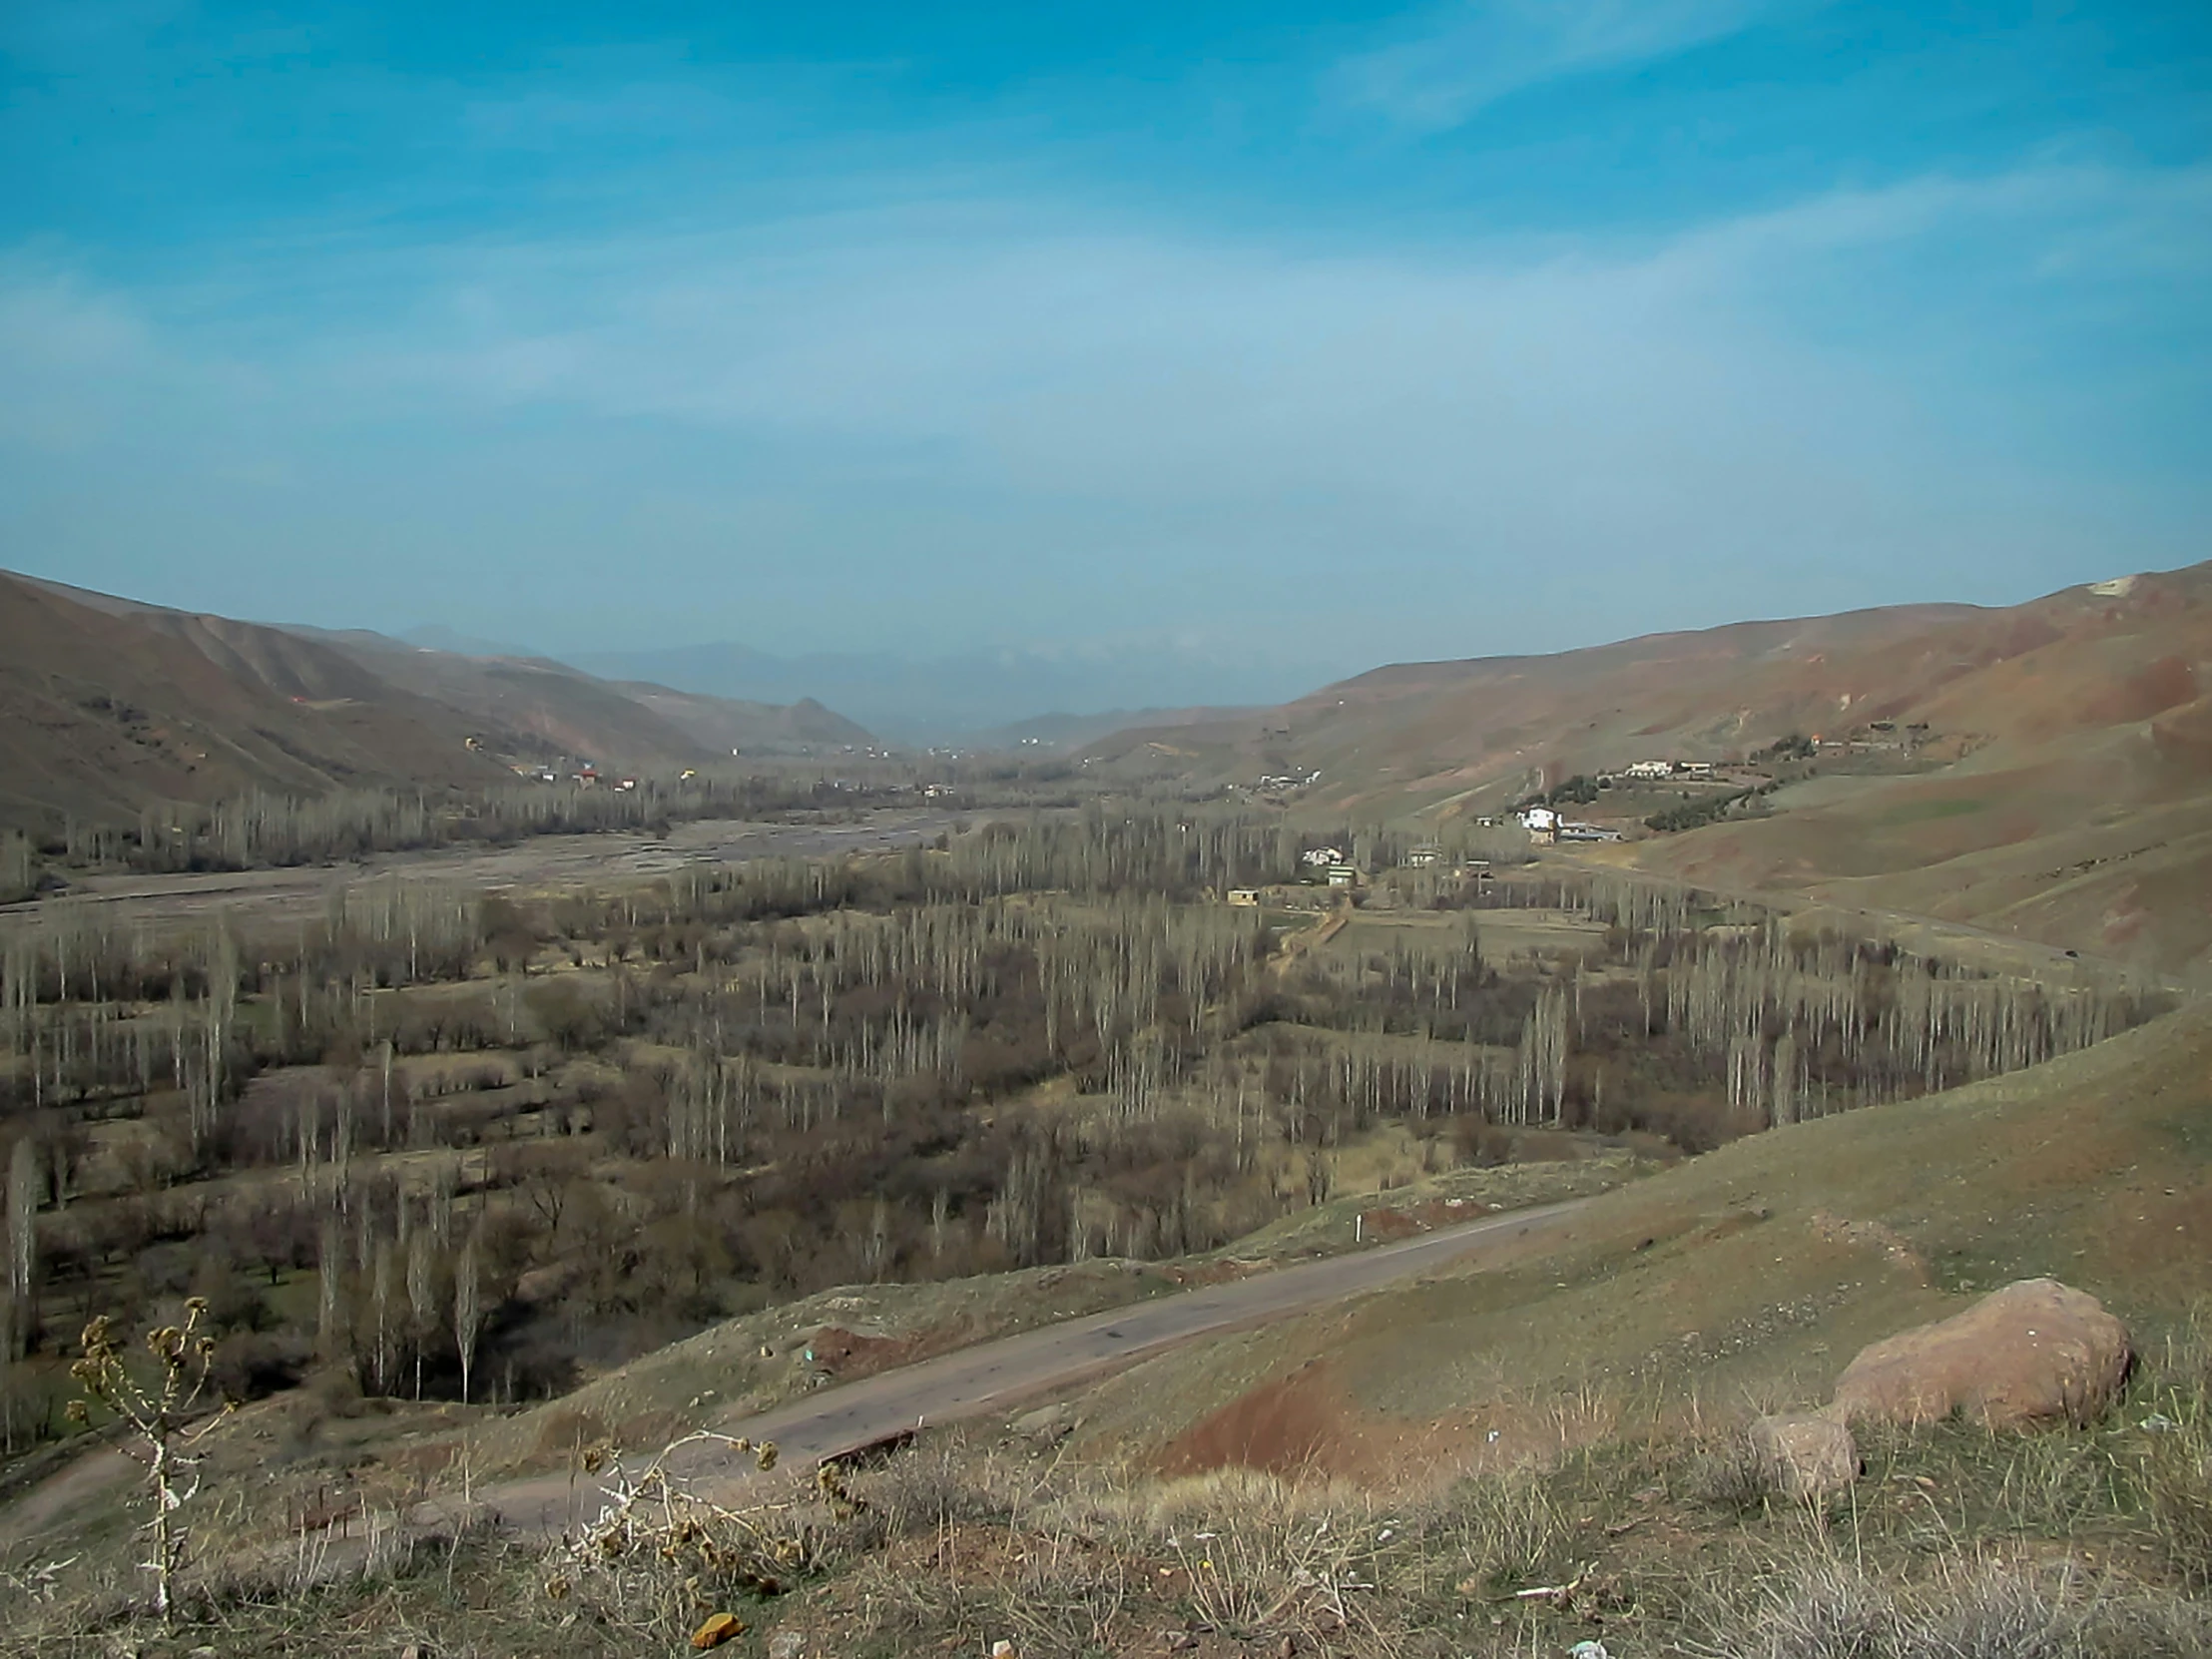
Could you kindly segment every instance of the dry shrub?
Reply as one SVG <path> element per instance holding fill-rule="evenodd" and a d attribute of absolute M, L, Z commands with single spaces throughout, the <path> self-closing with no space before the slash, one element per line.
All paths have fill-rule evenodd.
<path fill-rule="evenodd" d="M 1854 1568 L 1825 1563 L 1804 1570 L 1791 1580 L 1771 1588 L 1761 1603 L 1733 1620 L 1706 1651 L 1730 1659 L 1891 1659 L 1901 1613 L 1892 1593 Z"/>
<path fill-rule="evenodd" d="M 2200 1589 L 2212 1587 L 2212 1314 L 2202 1311 L 2168 1343 L 2159 1363 L 2142 1425 L 2147 1431 L 2140 1476 L 2144 1505 L 2170 1563 L 2186 1582 Z"/>
<path fill-rule="evenodd" d="M 2070 1561 L 2039 1571 L 2022 1564 L 1951 1557 L 1928 1580 L 1911 1584 L 1882 1583 L 1856 1564 L 1818 1560 L 1768 1583 L 1753 1601 L 1727 1615 L 1697 1650 L 1716 1659 L 2193 1659 L 2212 1638 L 2212 1616 L 2202 1604 L 2087 1575 Z"/>
<path fill-rule="evenodd" d="M 2201 1406 L 2191 1418 L 2173 1419 L 2177 1425 L 2153 1436 L 2145 1454 L 2142 1475 L 2145 1502 L 2165 1554 L 2184 1580 L 2199 1588 L 2212 1587 L 2212 1421 Z"/>
<path fill-rule="evenodd" d="M 1241 1640 L 1294 1641 L 1301 1650 L 1346 1651 L 1398 1639 L 1394 1609 L 1375 1604 L 1383 1564 L 1408 1544 L 1413 1527 L 1386 1514 L 1373 1497 L 1330 1487 L 1294 1485 L 1267 1473 L 1231 1468 L 1154 1485 L 1067 1465 L 1039 1474 L 984 1456 L 962 1464 L 955 1450 L 941 1461 L 910 1453 L 868 1480 L 866 1490 L 918 1517 L 939 1516 L 940 1536 L 923 1569 L 894 1553 L 856 1563 L 886 1636 L 952 1629 L 980 1638 L 1012 1637 L 1019 1652 L 1120 1651 L 1130 1633 L 1115 1624 L 1133 1597 L 1150 1603 L 1163 1594 L 1188 1626 Z"/>
<path fill-rule="evenodd" d="M 1777 1494 L 1775 1469 L 1770 1458 L 1755 1444 L 1746 1426 L 1738 1425 L 1707 1434 L 1692 1444 L 1689 1455 L 1690 1489 L 1697 1501 L 1731 1512 L 1746 1514 L 1762 1511 Z"/>
<path fill-rule="evenodd" d="M 640 1472 L 615 1466 L 608 1479 L 611 1501 L 575 1540 L 556 1547 L 546 1559 L 542 1589 L 549 1600 L 580 1602 L 601 1624 L 652 1640 L 671 1641 L 688 1635 L 702 1616 L 746 1599 L 778 1596 L 800 1577 L 818 1571 L 825 1561 L 823 1517 L 851 1507 L 833 1473 L 811 1493 L 797 1486 L 786 1499 L 735 1510 L 696 1494 L 668 1470 L 672 1459 L 690 1445 L 714 1441 L 730 1452 L 756 1454 L 764 1471 L 776 1466 L 775 1447 L 703 1432 L 674 1442 Z"/>
<path fill-rule="evenodd" d="M 900 1538 L 957 1525 L 1005 1521 L 1030 1495 L 1031 1482 L 1018 1470 L 986 1452 L 971 1449 L 960 1437 L 950 1435 L 909 1448 L 851 1480 L 851 1488 L 861 1505 L 834 1539 L 841 1552 L 868 1551 Z"/>
<path fill-rule="evenodd" d="M 1541 1572 L 1566 1536 L 1566 1522 L 1558 1510 L 1549 1479 L 1537 1470 L 1520 1469 L 1474 1477 L 1454 1488 L 1449 1502 L 1458 1553 L 1472 1578 L 1485 1586 L 1503 1589 L 1519 1585 Z"/>

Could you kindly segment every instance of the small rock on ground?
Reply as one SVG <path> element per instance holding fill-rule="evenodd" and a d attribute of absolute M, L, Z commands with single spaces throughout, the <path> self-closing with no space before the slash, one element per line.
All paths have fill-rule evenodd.
<path fill-rule="evenodd" d="M 1849 1487 L 1857 1478 L 1861 1464 L 1856 1441 L 1848 1424 L 1838 1416 L 1822 1413 L 1793 1413 L 1764 1416 L 1755 1420 L 1750 1429 L 1751 1442 L 1777 1493 L 1792 1500 L 1818 1504 Z"/>

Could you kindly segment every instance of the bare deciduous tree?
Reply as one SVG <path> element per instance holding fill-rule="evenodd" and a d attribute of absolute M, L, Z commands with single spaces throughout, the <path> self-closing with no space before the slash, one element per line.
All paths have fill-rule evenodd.
<path fill-rule="evenodd" d="M 454 1332 L 462 1376 L 462 1402 L 469 1402 L 472 1369 L 482 1318 L 478 1256 L 475 1238 L 471 1237 L 464 1245 L 454 1267 Z"/>

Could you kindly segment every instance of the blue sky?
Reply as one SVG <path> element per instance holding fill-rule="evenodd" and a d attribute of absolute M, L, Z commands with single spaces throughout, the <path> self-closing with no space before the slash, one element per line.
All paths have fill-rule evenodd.
<path fill-rule="evenodd" d="M 2212 556 L 2212 8 L 2194 5 L 1823 5 L 1811 0 L 1530 0 L 1432 5 L 380 5 L 254 7 L 79 0 L 0 13 L 0 564 L 200 610 L 391 630 L 424 621 L 562 650 L 737 639 L 774 652 L 1047 650 L 1128 659 L 1137 703 L 1164 652 L 1197 665 L 1185 691 L 1278 696 L 1381 661 L 1565 646 L 1652 629 L 1914 599 L 2013 600 L 2075 581 Z"/>

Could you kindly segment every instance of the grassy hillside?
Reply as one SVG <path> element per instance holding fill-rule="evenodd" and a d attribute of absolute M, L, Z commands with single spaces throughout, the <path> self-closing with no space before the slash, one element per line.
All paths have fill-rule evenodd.
<path fill-rule="evenodd" d="M 1616 1417 L 1663 1400 L 1670 1409 L 1730 1412 L 1819 1402 L 1860 1345 L 1960 1308 L 1972 1294 L 2044 1273 L 2096 1294 L 2153 1343 L 2212 1292 L 2212 1012 L 2196 1005 L 2071 1057 L 1919 1101 L 1866 1109 L 1757 1135 L 1601 1198 L 1510 1270 L 1432 1279 L 1304 1320 L 1162 1357 L 1103 1386 L 1083 1405 L 1094 1447 L 1169 1471 L 1247 1461 L 1280 1473 L 1311 1469 L 1367 1479 L 1452 1471 L 1556 1448 L 1560 1437 L 1603 1435 Z"/>

